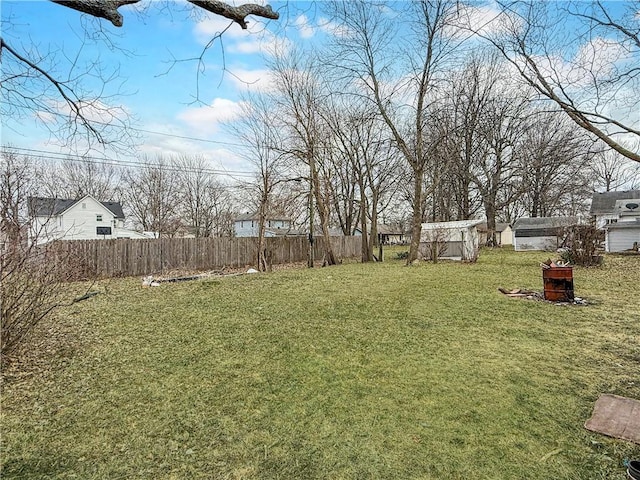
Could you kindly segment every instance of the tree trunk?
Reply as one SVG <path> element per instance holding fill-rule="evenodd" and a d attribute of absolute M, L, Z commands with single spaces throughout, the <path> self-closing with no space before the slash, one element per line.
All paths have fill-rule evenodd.
<path fill-rule="evenodd" d="M 320 182 L 318 178 L 318 173 L 314 167 L 313 177 L 313 181 L 312 181 L 318 213 L 320 218 L 321 227 L 324 240 L 324 253 L 323 266 L 337 265 L 337 259 L 333 251 L 329 229 L 329 212 L 323 195 L 320 189 Z"/>
<path fill-rule="evenodd" d="M 485 202 L 485 208 L 487 224 L 487 234 L 486 245 L 492 247 L 497 246 L 496 235 L 496 214 L 495 203 L 488 199 Z"/>
<path fill-rule="evenodd" d="M 374 256 L 373 254 L 375 246 L 378 246 L 381 253 L 382 249 L 381 240 L 379 237 L 378 230 L 377 214 L 378 196 L 374 190 L 372 197 L 371 208 L 371 226 L 369 248 L 369 254 L 372 260 Z M 383 261 L 382 256 L 379 252 L 378 261 Z"/>
<path fill-rule="evenodd" d="M 258 229 L 257 262 L 257 269 L 262 272 L 267 271 L 269 267 L 267 263 L 266 255 L 265 238 L 266 206 L 266 201 L 263 195 L 259 209 L 258 222 L 259 222 Z"/>
<path fill-rule="evenodd" d="M 411 265 L 414 261 L 418 259 L 421 232 L 422 216 L 422 204 L 423 190 L 422 185 L 423 173 L 420 169 L 414 170 L 414 195 L 412 201 L 413 212 L 412 217 L 412 234 L 409 253 L 407 260 L 407 265 Z"/>
<path fill-rule="evenodd" d="M 367 223 L 367 219 L 368 203 L 365 192 L 364 186 L 361 182 L 360 187 L 360 212 L 361 242 L 361 260 L 363 263 L 370 262 L 374 259 L 371 254 L 371 246 L 369 240 L 369 233 Z"/>

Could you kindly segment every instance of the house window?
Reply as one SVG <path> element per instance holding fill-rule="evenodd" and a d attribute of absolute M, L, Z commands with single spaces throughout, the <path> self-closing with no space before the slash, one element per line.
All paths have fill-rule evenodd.
<path fill-rule="evenodd" d="M 102 222 L 102 215 L 96 215 L 96 221 L 98 222 Z"/>
<path fill-rule="evenodd" d="M 111 235 L 111 227 L 97 227 L 96 230 L 96 234 L 105 236 L 107 235 Z"/>
<path fill-rule="evenodd" d="M 82 209 L 86 209 L 86 203 L 82 203 Z"/>

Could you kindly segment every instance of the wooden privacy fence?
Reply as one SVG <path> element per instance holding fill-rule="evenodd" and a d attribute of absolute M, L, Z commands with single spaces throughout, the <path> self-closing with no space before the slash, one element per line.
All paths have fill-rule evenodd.
<path fill-rule="evenodd" d="M 257 238 L 243 237 L 241 238 L 173 238 L 151 239 L 78 240 L 57 242 L 54 249 L 59 260 L 68 263 L 70 270 L 77 273 L 77 278 L 133 276 L 163 273 L 173 270 L 201 271 L 229 267 L 237 268 L 257 264 Z M 265 238 L 268 257 L 274 265 L 305 261 L 308 257 L 308 237 Z M 331 242 L 337 258 L 351 258 L 361 256 L 361 237 L 350 237 L 332 237 Z M 314 253 L 317 261 L 322 261 L 324 248 L 324 238 L 315 238 Z"/>

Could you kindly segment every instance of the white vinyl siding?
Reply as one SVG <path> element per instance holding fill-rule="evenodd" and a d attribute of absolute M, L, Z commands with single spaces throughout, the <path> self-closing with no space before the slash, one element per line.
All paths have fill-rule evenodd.
<path fill-rule="evenodd" d="M 620 252 L 626 250 L 631 249 L 636 241 L 640 246 L 640 227 L 638 228 L 610 229 L 607 234 L 607 252 Z"/>

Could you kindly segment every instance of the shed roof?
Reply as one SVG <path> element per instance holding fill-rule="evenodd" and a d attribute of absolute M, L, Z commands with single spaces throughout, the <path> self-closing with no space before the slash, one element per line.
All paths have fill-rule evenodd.
<path fill-rule="evenodd" d="M 626 191 L 615 191 L 600 193 L 595 193 L 592 198 L 592 202 L 590 210 L 591 215 L 605 214 L 614 212 L 617 201 L 622 200 L 631 200 L 631 199 L 640 201 L 640 190 L 630 190 Z"/>
<path fill-rule="evenodd" d="M 576 217 L 533 217 L 529 218 L 521 218 L 515 221 L 512 225 L 512 230 L 521 230 L 534 229 L 551 228 L 564 227 L 578 224 L 580 220 Z"/>
<path fill-rule="evenodd" d="M 476 219 L 472 219 L 468 220 L 443 222 L 422 223 L 422 230 L 435 229 L 459 229 L 470 228 L 478 225 L 482 223 L 482 220 Z"/>
<path fill-rule="evenodd" d="M 81 200 L 87 196 L 77 199 L 62 199 L 46 197 L 28 197 L 28 204 L 29 214 L 32 216 L 44 216 L 48 217 L 58 215 L 64 212 Z M 118 202 L 106 201 L 108 202 L 100 202 L 102 205 L 114 214 L 115 218 L 125 218 L 121 204 Z"/>
<path fill-rule="evenodd" d="M 498 232 L 502 232 L 506 230 L 509 226 L 509 225 L 510 224 L 506 223 L 497 222 L 495 227 L 495 231 Z M 488 227 L 486 222 L 482 222 L 484 223 L 479 224 L 477 228 L 478 228 L 478 231 L 483 232 L 487 232 Z"/>

